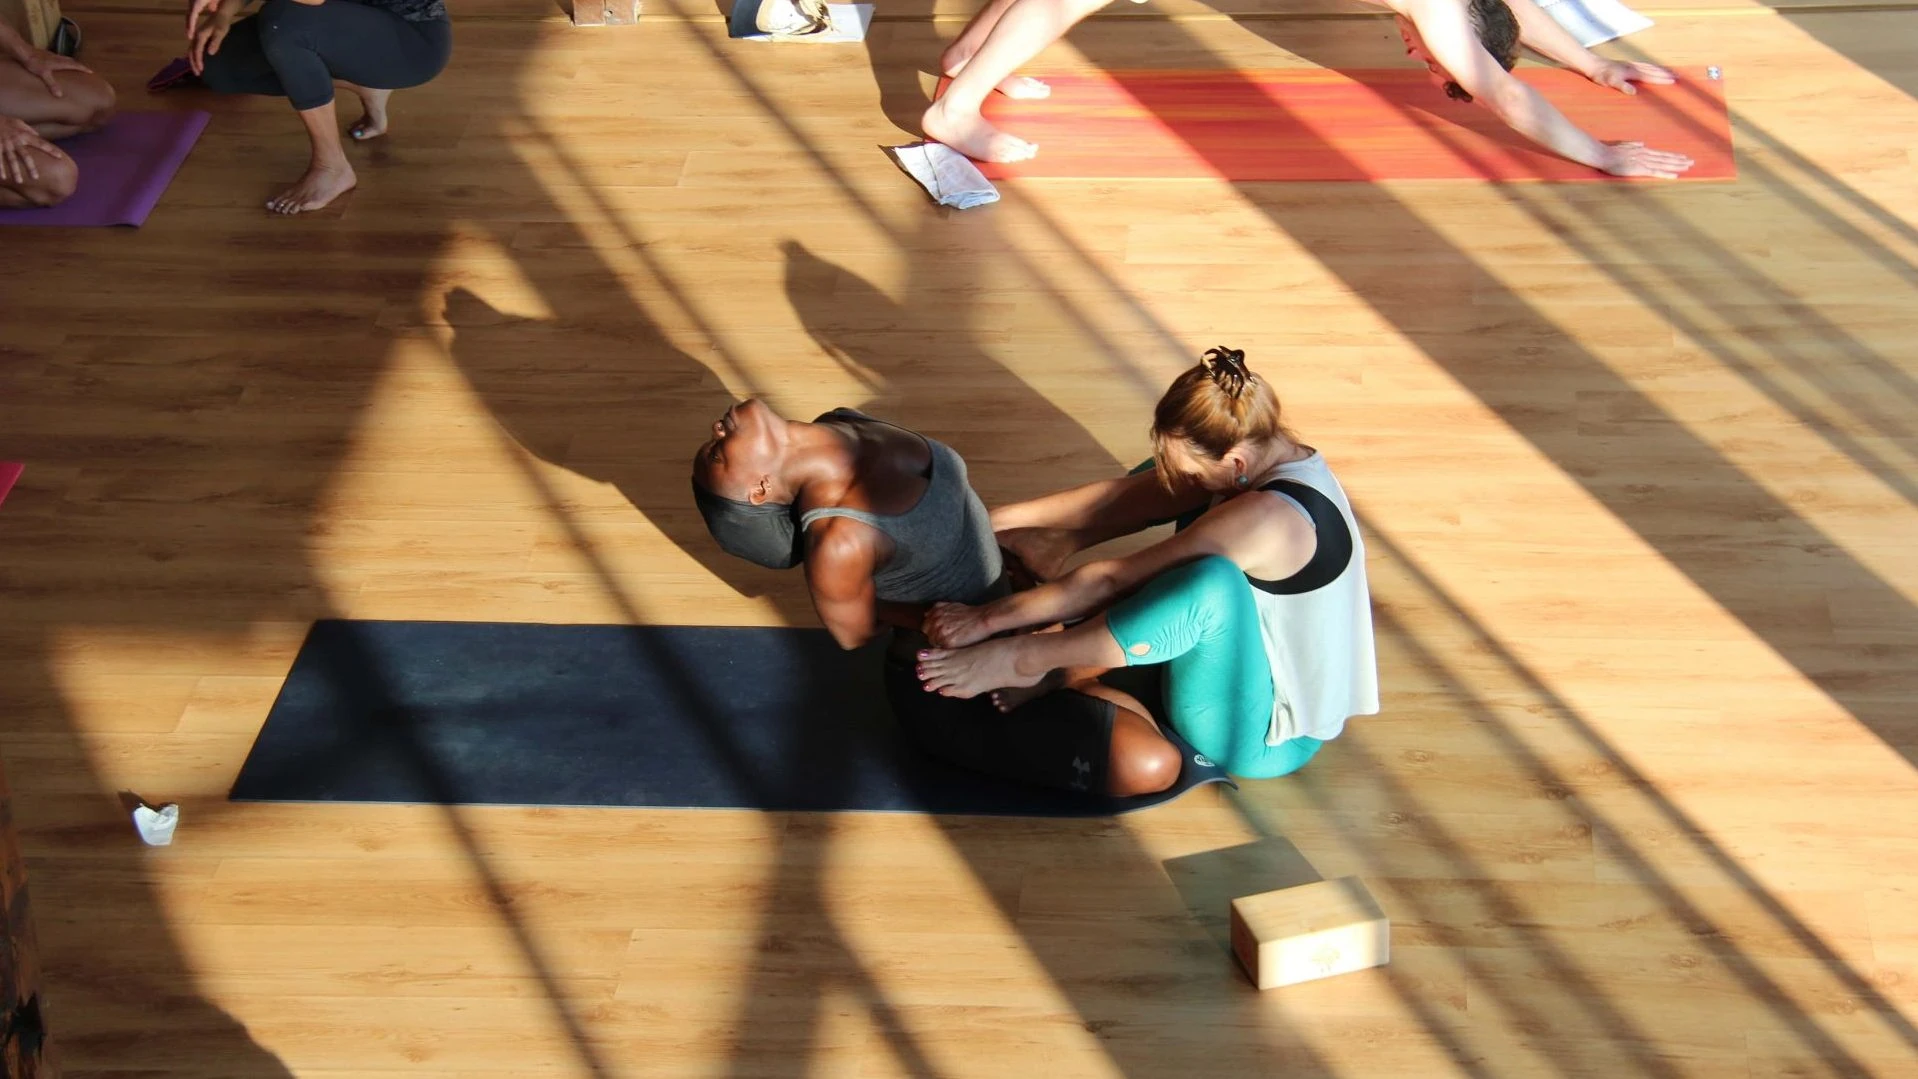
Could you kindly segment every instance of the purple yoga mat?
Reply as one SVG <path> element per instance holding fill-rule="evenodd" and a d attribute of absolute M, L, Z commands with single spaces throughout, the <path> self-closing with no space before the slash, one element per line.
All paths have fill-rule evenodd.
<path fill-rule="evenodd" d="M 142 225 L 208 123 L 211 114 L 202 110 L 119 113 L 103 129 L 59 142 L 60 147 L 74 159 L 80 173 L 76 193 L 58 206 L 41 209 L 0 210 L 0 225 L 77 226 Z"/>

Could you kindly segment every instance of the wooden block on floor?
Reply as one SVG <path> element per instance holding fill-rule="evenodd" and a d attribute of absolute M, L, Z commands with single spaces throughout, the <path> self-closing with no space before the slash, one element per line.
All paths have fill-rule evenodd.
<path fill-rule="evenodd" d="M 635 25 L 640 17 L 642 0 L 574 0 L 572 20 L 575 26 Z"/>
<path fill-rule="evenodd" d="M 1345 877 L 1236 898 L 1231 903 L 1231 935 L 1234 952 L 1256 986 L 1263 990 L 1383 965 L 1389 960 L 1389 921 L 1358 877 Z"/>

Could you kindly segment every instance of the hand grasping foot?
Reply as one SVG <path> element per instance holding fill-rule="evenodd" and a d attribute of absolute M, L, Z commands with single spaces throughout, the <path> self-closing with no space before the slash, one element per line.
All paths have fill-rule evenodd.
<path fill-rule="evenodd" d="M 918 674 L 923 685 L 929 691 L 956 698 L 970 698 L 997 689 L 1029 687 L 1039 682 L 1046 672 L 1033 675 L 1021 675 L 1016 668 L 1015 659 L 1017 638 L 990 641 L 959 650 L 930 649 L 919 652 Z"/>
<path fill-rule="evenodd" d="M 321 209 L 355 186 L 357 181 L 356 175 L 349 166 L 315 165 L 292 187 L 267 203 L 267 208 L 276 213 L 290 215 L 309 212 Z"/>
<path fill-rule="evenodd" d="M 1037 154 L 1037 145 L 995 129 L 977 112 L 962 116 L 951 115 L 945 107 L 946 99 L 942 98 L 931 105 L 922 117 L 922 130 L 928 138 L 946 145 L 976 160 L 1005 163 L 1028 160 Z"/>

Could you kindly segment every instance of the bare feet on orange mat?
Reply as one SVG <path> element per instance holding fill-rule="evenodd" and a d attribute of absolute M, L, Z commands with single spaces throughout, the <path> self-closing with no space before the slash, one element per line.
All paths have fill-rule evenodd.
<path fill-rule="evenodd" d="M 993 691 L 990 698 L 995 708 L 1002 713 L 1009 713 L 1029 702 L 1062 688 L 1065 683 L 1065 673 L 1061 670 L 1055 670 L 1030 687 L 1003 688 Z"/>
<path fill-rule="evenodd" d="M 1038 152 L 1036 145 L 994 128 L 977 111 L 967 115 L 955 115 L 947 111 L 944 98 L 931 104 L 922 118 L 922 130 L 928 138 L 946 145 L 976 160 L 1006 163 L 1028 160 Z"/>
<path fill-rule="evenodd" d="M 344 85 L 358 96 L 365 114 L 348 130 L 355 141 L 366 141 L 382 136 L 388 129 L 387 103 L 393 91 L 362 87 L 348 83 Z"/>
<path fill-rule="evenodd" d="M 267 203 L 267 208 L 276 213 L 289 215 L 310 212 L 323 208 L 356 185 L 357 177 L 349 166 L 313 165 L 298 183 Z"/>

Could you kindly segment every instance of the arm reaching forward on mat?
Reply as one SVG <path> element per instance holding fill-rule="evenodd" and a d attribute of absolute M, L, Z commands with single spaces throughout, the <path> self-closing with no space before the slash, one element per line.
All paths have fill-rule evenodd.
<path fill-rule="evenodd" d="M 1650 63 L 1607 60 L 1590 51 L 1534 0 L 1506 0 L 1518 23 L 1521 44 L 1561 65 L 1579 73 L 1596 83 L 1630 95 L 1636 94 L 1635 81 L 1668 86 L 1677 80 L 1670 70 Z"/>
<path fill-rule="evenodd" d="M 1505 0 L 1390 0 L 1390 6 L 1400 14 L 1400 29 L 1408 51 L 1443 81 L 1448 96 L 1482 103 L 1516 131 L 1560 155 L 1612 175 L 1673 178 L 1693 166 L 1692 160 L 1683 155 L 1654 150 L 1634 142 L 1603 143 L 1581 130 L 1535 90 L 1511 74 L 1520 38 L 1605 85 L 1627 85 L 1634 76 L 1649 81 L 1669 81 L 1669 72 L 1648 65 L 1620 71 L 1578 46 L 1548 15 L 1527 0 L 1508 6 Z"/>
<path fill-rule="evenodd" d="M 991 512 L 992 527 L 1002 546 L 1014 553 L 1039 580 L 1049 580 L 1059 575 L 1066 560 L 1081 550 L 1167 522 L 1204 506 L 1210 495 L 1195 487 L 1166 488 L 1153 468 L 1119 478 L 1097 481 L 1025 501 L 994 508 Z"/>
<path fill-rule="evenodd" d="M 1309 522 L 1274 497 L 1239 495 L 1211 509 L 1189 527 L 1154 545 L 1124 557 L 1087 562 L 1057 579 L 984 605 L 935 604 L 925 617 L 924 632 L 938 648 L 961 648 L 1009 631 L 1073 621 L 1097 613 L 1165 571 L 1209 555 L 1223 556 L 1245 570 L 1276 579 L 1285 578 L 1309 561 L 1316 547 L 1316 536 Z"/>

